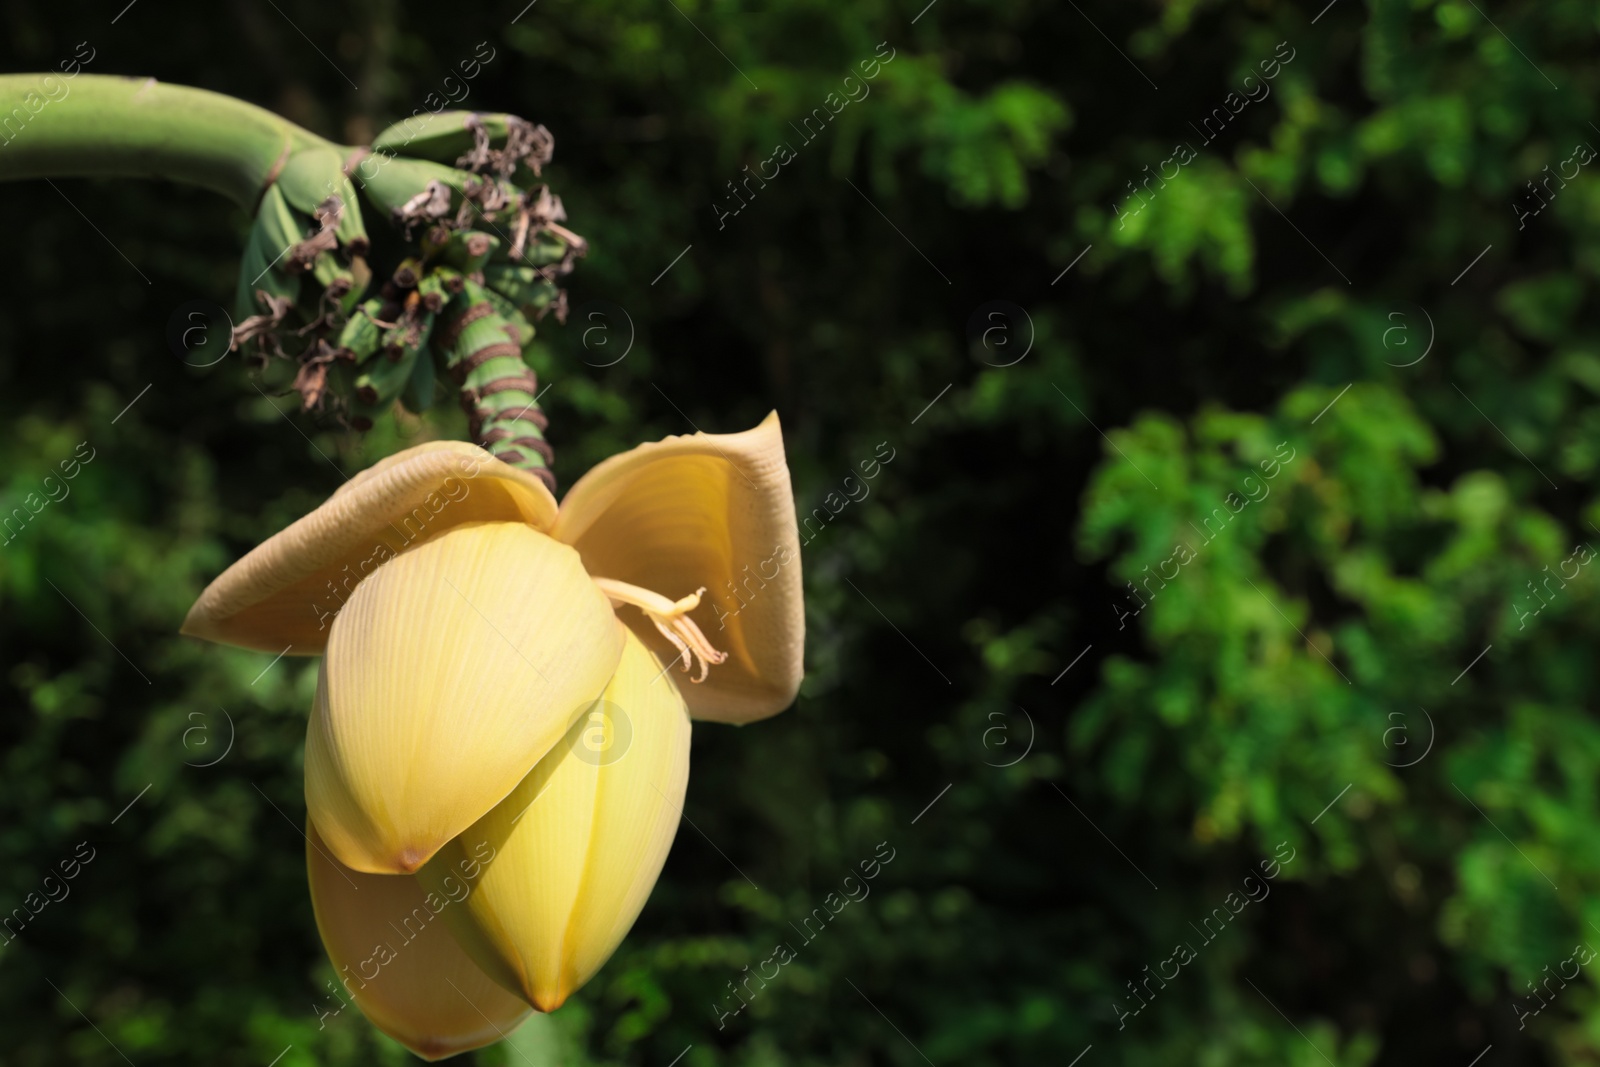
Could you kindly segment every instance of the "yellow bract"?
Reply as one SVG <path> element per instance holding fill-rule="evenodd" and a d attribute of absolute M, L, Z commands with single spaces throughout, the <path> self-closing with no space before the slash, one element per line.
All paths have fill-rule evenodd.
<path fill-rule="evenodd" d="M 775 413 L 754 428 L 739 434 L 674 437 L 641 446 L 601 462 L 576 483 L 564 499 L 551 534 L 576 547 L 589 573 L 679 598 L 705 586 L 705 599 L 695 616 L 710 642 L 729 656 L 702 685 L 684 687 L 684 696 L 694 718 L 745 724 L 778 713 L 793 702 L 802 673 L 804 626 L 798 531 L 780 428 Z M 633 611 L 618 613 L 665 662 L 676 652 L 649 620 Z"/>
<path fill-rule="evenodd" d="M 409 873 L 419 868 L 443 845 L 504 798 L 603 688 L 616 667 L 624 631 L 571 549 L 521 524 L 497 523 L 457 527 L 398 556 L 358 586 L 333 623 L 307 739 L 306 786 L 310 816 L 343 864 L 372 873 Z"/>
<path fill-rule="evenodd" d="M 477 842 L 487 841 L 495 854 L 465 906 L 449 917 L 461 944 L 484 971 L 544 1011 L 554 1010 L 607 960 L 636 919 L 662 867 L 680 819 L 688 775 L 691 726 L 685 704 L 657 658 L 631 632 L 615 674 L 599 701 L 503 802 L 448 846 L 417 876 L 423 884 L 436 889 Z"/>
<path fill-rule="evenodd" d="M 473 522 L 515 522 L 548 531 L 558 513 L 554 498 L 538 478 L 493 459 L 482 450 L 462 442 L 432 442 L 389 457 L 353 477 L 318 508 L 252 550 L 209 585 L 193 605 L 182 626 L 182 633 L 274 654 L 319 655 L 327 645 L 332 619 L 356 586 L 400 553 L 447 529 Z"/>
<path fill-rule="evenodd" d="M 440 877 L 438 892 L 425 890 L 415 878 L 371 875 L 345 868 L 330 856 L 314 825 L 308 827 L 306 856 L 312 901 L 318 928 L 343 990 L 339 998 L 353 998 L 370 1021 L 424 1059 L 436 1060 L 493 1043 L 510 1033 L 531 1012 L 527 1004 L 489 979 L 469 958 L 446 927 L 442 916 L 469 900 L 473 882 L 462 869 Z"/>

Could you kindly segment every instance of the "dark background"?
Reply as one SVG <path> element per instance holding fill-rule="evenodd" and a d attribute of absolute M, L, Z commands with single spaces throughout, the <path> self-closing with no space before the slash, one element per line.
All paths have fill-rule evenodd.
<path fill-rule="evenodd" d="M 486 41 L 495 51 L 462 106 L 516 112 L 550 127 L 558 147 L 549 178 L 593 250 L 570 281 L 574 321 L 544 330 L 536 357 L 564 486 L 605 455 L 672 433 L 739 430 L 780 411 L 801 511 L 832 515 L 805 547 L 809 676 L 793 710 L 747 729 L 697 725 L 687 819 L 650 903 L 618 956 L 569 1004 L 478 1063 L 725 1065 L 1568 1064 L 1600 1060 L 1594 969 L 1561 983 L 1577 944 L 1600 945 L 1600 726 L 1593 713 L 1600 582 L 1573 550 L 1600 541 L 1600 331 L 1589 303 L 1600 268 L 1600 176 L 1585 166 L 1538 213 L 1524 183 L 1556 171 L 1596 130 L 1596 6 L 1574 0 L 1048 3 L 1037 0 L 757 4 L 627 0 L 456 3 L 240 0 L 115 3 L 9 4 L 0 15 L 4 70 L 48 70 L 89 41 L 92 72 L 146 75 L 238 95 L 349 144 L 410 113 Z M 0 509 L 7 512 L 87 441 L 71 491 L 0 547 L 0 913 L 17 906 L 86 841 L 93 858 L 0 954 L 0 1063 L 398 1064 L 410 1058 L 350 1010 L 318 1024 L 329 978 L 304 886 L 301 749 L 313 667 L 177 637 L 187 604 L 223 567 L 408 438 L 461 435 L 461 421 L 385 422 L 363 439 L 260 395 L 237 360 L 189 368 L 166 341 L 175 312 L 196 299 L 228 305 L 247 217 L 217 196 L 150 182 L 60 180 L 3 186 L 4 298 L 0 303 Z M 826 131 L 720 230 L 715 204 L 883 41 L 896 56 Z M 883 842 L 896 857 L 813 943 L 792 928 Z M 1218 107 L 1274 54 L 1294 56 L 1210 145 L 1194 128 Z M 799 952 L 744 1013 L 717 1021 L 736 982 L 786 941 Z M 1212 942 L 1197 928 L 1273 856 L 1294 856 Z M 1123 201 L 1181 142 L 1197 153 L 1135 216 Z M 1180 941 L 1198 953 L 1143 1009 L 1128 984 L 1167 964 Z M 866 497 L 831 513 L 859 462 L 893 450 Z M 1209 543 L 1196 528 L 1220 507 L 1229 523 Z"/>

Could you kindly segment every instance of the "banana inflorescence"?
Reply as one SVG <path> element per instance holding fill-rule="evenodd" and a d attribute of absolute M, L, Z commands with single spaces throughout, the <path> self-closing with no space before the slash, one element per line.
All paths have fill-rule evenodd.
<path fill-rule="evenodd" d="M 474 440 L 499 458 L 555 484 L 535 375 L 523 358 L 539 321 L 548 314 L 565 321 L 566 296 L 556 283 L 586 251 L 586 241 L 565 227 L 563 205 L 538 179 L 554 148 L 549 132 L 514 116 L 444 111 L 418 130 L 412 119 L 383 131 L 367 149 L 313 145 L 291 152 L 262 195 L 246 246 L 236 297 L 235 347 L 245 346 L 264 362 L 282 357 L 298 364 L 293 386 L 307 409 L 331 411 L 360 431 L 397 401 L 413 413 L 431 407 L 445 379 L 456 385 Z M 393 223 L 410 251 L 369 298 L 371 246 L 360 211 L 361 194 Z"/>

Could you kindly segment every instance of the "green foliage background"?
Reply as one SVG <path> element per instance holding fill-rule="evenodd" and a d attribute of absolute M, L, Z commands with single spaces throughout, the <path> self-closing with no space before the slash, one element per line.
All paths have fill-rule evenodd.
<path fill-rule="evenodd" d="M 239 95 L 352 142 L 411 112 L 485 39 L 497 50 L 465 103 L 545 122 L 558 138 L 551 181 L 594 250 L 571 281 L 574 307 L 609 300 L 632 319 L 633 349 L 617 315 L 546 330 L 539 360 L 563 484 L 609 453 L 674 432 L 739 430 L 780 411 L 802 512 L 821 507 L 883 442 L 895 459 L 806 544 L 809 678 L 790 713 L 748 729 L 697 726 L 686 825 L 640 924 L 593 984 L 479 1063 L 668 1065 L 787 1065 L 1596 1063 L 1600 1020 L 1593 972 L 1529 996 L 1583 941 L 1600 946 L 1600 727 L 1594 714 L 1600 575 L 1530 589 L 1600 531 L 1600 322 L 1588 306 L 1600 268 L 1600 179 L 1586 167 L 1520 227 L 1515 203 L 1596 131 L 1598 8 L 1576 0 L 1362 0 L 1058 4 L 1029 0 L 748 4 L 732 0 L 543 0 L 439 7 L 405 0 L 199 4 L 14 5 L 0 14 L 5 69 L 51 69 L 87 38 L 94 72 L 148 75 Z M 216 197 L 155 183 L 58 181 L 5 187 L 8 265 L 0 327 L 0 501 L 9 512 L 84 441 L 95 453 L 70 490 L 0 548 L 0 912 L 17 906 L 84 841 L 95 857 L 14 941 L 0 943 L 0 1063 L 267 1065 L 403 1063 L 410 1057 L 349 1011 L 331 1019 L 302 867 L 301 749 L 313 669 L 176 637 L 187 604 L 225 565 L 409 437 L 462 433 L 453 417 L 356 436 L 312 423 L 255 390 L 237 361 L 190 369 L 167 349 L 168 320 L 188 300 L 228 301 L 246 218 Z M 869 91 L 721 228 L 713 205 L 884 41 L 895 51 Z M 803 948 L 793 928 L 883 841 L 896 851 L 870 892 Z M 1190 931 L 1283 842 L 1296 858 L 1210 945 Z M 1295 57 L 1210 145 L 1195 126 L 1283 43 Z M 1295 455 L 1209 544 L 1197 530 L 1281 444 Z M 729 988 L 786 941 L 799 952 L 744 1013 L 717 1021 Z M 1178 142 L 1198 155 L 1121 225 L 1113 211 Z M 1128 987 L 1187 940 L 1199 954 L 1142 1012 Z M 1138 616 L 1124 583 L 1147 579 L 1183 543 L 1193 556 Z M 992 299 L 1025 308 L 985 344 L 969 324 Z"/>

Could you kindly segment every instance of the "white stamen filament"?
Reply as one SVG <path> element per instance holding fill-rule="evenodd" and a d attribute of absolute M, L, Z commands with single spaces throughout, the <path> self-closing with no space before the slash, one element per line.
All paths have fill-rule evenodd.
<path fill-rule="evenodd" d="M 698 674 L 689 680 L 696 683 L 704 681 L 712 664 L 722 664 L 727 658 L 727 654 L 714 648 L 695 622 L 687 614 L 699 606 L 705 587 L 676 601 L 649 590 L 613 579 L 595 578 L 594 582 L 615 606 L 625 604 L 638 608 L 677 650 L 685 672 L 689 671 L 698 659 Z"/>

